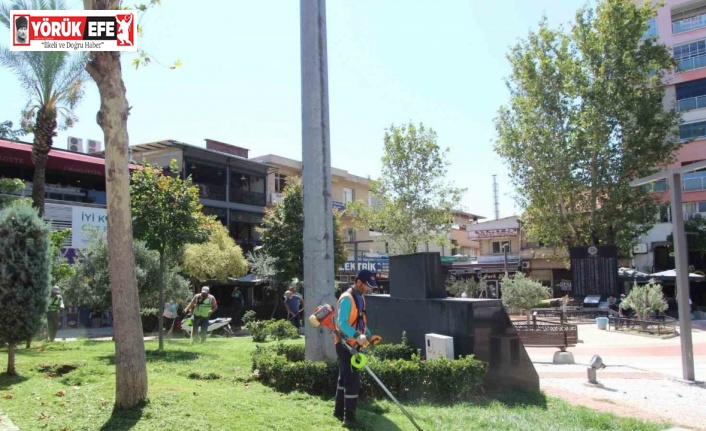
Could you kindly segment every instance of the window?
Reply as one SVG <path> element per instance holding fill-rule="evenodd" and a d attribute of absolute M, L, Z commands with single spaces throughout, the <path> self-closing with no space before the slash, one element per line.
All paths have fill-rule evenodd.
<path fill-rule="evenodd" d="M 343 188 L 343 201 L 344 203 L 353 202 L 354 200 L 354 190 L 349 188 Z"/>
<path fill-rule="evenodd" d="M 701 79 L 678 84 L 676 86 L 677 110 L 682 111 L 686 111 L 704 108 L 706 107 L 706 79 Z"/>
<path fill-rule="evenodd" d="M 667 191 L 667 183 L 665 179 L 663 179 L 650 183 L 646 184 L 642 186 L 645 191 L 645 192 L 649 193 L 656 192 L 663 192 Z"/>
<path fill-rule="evenodd" d="M 286 186 L 287 182 L 287 176 L 282 174 L 275 174 L 275 192 L 278 193 L 282 193 Z"/>
<path fill-rule="evenodd" d="M 353 229 L 346 229 L 344 239 L 345 242 L 352 242 L 356 241 L 356 231 Z"/>
<path fill-rule="evenodd" d="M 677 62 L 679 71 L 685 71 L 700 68 L 706 66 L 706 39 L 680 45 L 675 45 L 673 49 L 673 56 Z"/>
<path fill-rule="evenodd" d="M 671 223 L 671 209 L 669 205 L 663 205 L 660 209 L 659 213 L 657 217 L 657 222 L 660 223 Z"/>
<path fill-rule="evenodd" d="M 682 33 L 701 28 L 706 27 L 706 6 L 701 6 L 683 11 L 672 15 L 672 33 L 675 34 Z"/>
<path fill-rule="evenodd" d="M 697 139 L 699 138 L 706 137 L 706 121 L 701 121 L 699 122 L 690 123 L 686 124 L 682 124 L 679 128 L 680 139 L 683 140 Z"/>
<path fill-rule="evenodd" d="M 503 254 L 505 251 L 506 248 L 508 253 L 512 252 L 511 251 L 510 245 L 510 241 L 496 241 L 492 243 L 492 254 Z"/>
<path fill-rule="evenodd" d="M 648 22 L 648 28 L 644 35 L 643 34 L 643 39 L 654 38 L 658 37 L 658 31 L 657 27 L 656 18 L 651 18 Z"/>

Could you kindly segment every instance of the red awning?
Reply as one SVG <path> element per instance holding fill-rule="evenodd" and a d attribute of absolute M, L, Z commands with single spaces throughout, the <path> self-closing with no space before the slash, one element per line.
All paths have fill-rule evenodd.
<path fill-rule="evenodd" d="M 105 177 L 105 161 L 103 157 L 56 149 L 51 149 L 48 156 L 47 169 L 52 170 L 73 172 L 81 174 Z M 29 144 L 0 140 L 0 162 L 4 163 L 20 165 L 33 166 L 31 157 L 32 145 Z M 132 170 L 139 168 L 132 164 L 128 166 Z"/>

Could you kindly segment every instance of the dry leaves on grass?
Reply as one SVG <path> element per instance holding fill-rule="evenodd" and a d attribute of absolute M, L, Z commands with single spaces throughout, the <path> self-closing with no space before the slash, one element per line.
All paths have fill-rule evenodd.
<path fill-rule="evenodd" d="M 65 390 L 61 390 L 55 393 L 56 396 L 61 397 L 66 396 L 66 392 Z"/>
<path fill-rule="evenodd" d="M 12 399 L 13 397 L 14 396 L 10 393 L 5 393 L 7 394 L 3 395 L 3 398 L 8 399 Z"/>

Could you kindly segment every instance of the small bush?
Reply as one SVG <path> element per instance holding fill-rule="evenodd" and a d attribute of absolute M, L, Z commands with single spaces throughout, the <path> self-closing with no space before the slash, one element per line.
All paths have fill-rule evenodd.
<path fill-rule="evenodd" d="M 299 339 L 299 332 L 297 328 L 290 322 L 286 320 L 272 320 L 267 323 L 267 328 L 269 335 L 273 338 L 278 341 L 289 339 Z"/>
<path fill-rule="evenodd" d="M 265 342 L 269 334 L 268 325 L 268 321 L 259 321 L 255 320 L 257 321 L 252 321 L 247 324 L 246 327 L 250 332 L 252 336 L 254 342 Z"/>
<path fill-rule="evenodd" d="M 399 359 L 410 360 L 415 356 L 421 356 L 420 349 L 417 349 L 412 345 L 407 342 L 406 332 L 403 332 L 401 342 L 397 344 L 383 344 L 376 346 L 370 347 L 370 354 L 375 357 L 381 360 L 394 360 Z"/>
<path fill-rule="evenodd" d="M 377 353 L 371 352 L 369 365 L 372 370 L 398 399 L 445 403 L 468 400 L 473 396 L 482 393 L 482 383 L 488 365 L 469 356 L 454 360 L 441 359 L 432 361 L 421 361 L 416 351 L 408 358 L 389 360 L 380 358 L 378 349 L 384 346 L 378 346 Z M 336 362 L 313 362 L 304 360 L 304 345 L 280 345 L 255 348 L 253 355 L 253 368 L 263 383 L 283 392 L 299 390 L 315 395 L 329 395 L 335 392 L 338 367 Z M 369 374 L 361 370 L 362 396 L 375 399 L 384 399 L 386 395 Z M 389 350 L 393 352 L 408 352 L 410 346 L 405 343 Z"/>
<path fill-rule="evenodd" d="M 257 313 L 253 310 L 249 310 L 245 312 L 241 318 L 242 325 L 246 327 L 251 322 L 255 321 L 257 318 Z"/>

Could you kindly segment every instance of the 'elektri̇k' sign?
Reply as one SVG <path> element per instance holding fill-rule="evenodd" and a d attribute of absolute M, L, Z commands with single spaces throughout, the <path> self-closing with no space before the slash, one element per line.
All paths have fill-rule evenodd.
<path fill-rule="evenodd" d="M 134 10 L 114 10 L 104 11 L 82 10 L 12 10 L 10 22 L 10 51 L 136 51 L 137 18 Z"/>
<path fill-rule="evenodd" d="M 97 230 L 100 232 L 107 232 L 108 227 L 107 220 L 107 210 L 102 208 L 95 208 L 74 206 L 72 209 L 72 247 L 81 249 L 86 247 L 90 238 L 89 233 L 93 230 Z"/>

